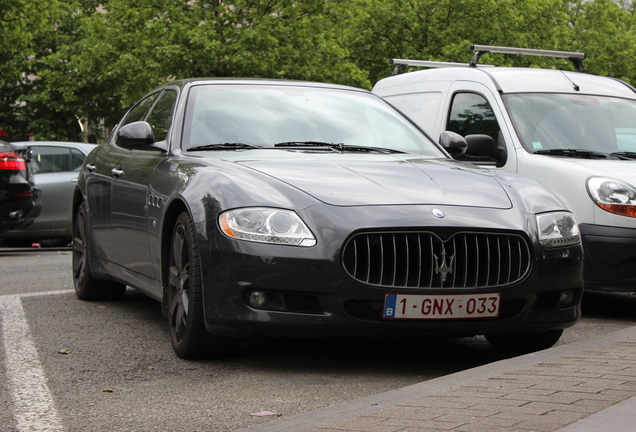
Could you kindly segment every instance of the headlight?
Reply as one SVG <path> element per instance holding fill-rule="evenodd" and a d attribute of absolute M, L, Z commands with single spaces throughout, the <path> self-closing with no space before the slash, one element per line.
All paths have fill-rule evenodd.
<path fill-rule="evenodd" d="M 627 183 L 615 179 L 598 177 L 593 177 L 587 180 L 588 192 L 595 203 L 601 208 L 609 212 L 630 217 L 636 217 L 636 189 Z"/>
<path fill-rule="evenodd" d="M 219 223 L 222 231 L 227 237 L 256 242 L 300 246 L 314 246 L 317 241 L 309 229 L 295 212 L 288 210 L 265 208 L 244 208 L 224 212 L 219 217 Z"/>
<path fill-rule="evenodd" d="M 572 214 L 568 212 L 553 212 L 537 215 L 537 222 L 539 230 L 539 240 L 541 245 L 546 248 L 552 248 L 568 246 L 577 244 L 581 242 L 578 226 Z"/>

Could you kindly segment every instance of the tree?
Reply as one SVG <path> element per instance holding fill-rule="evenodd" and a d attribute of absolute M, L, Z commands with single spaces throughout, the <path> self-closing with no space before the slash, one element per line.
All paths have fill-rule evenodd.
<path fill-rule="evenodd" d="M 360 19 L 357 37 L 352 38 L 347 45 L 359 67 L 369 72 L 372 83 L 390 74 L 392 68 L 389 64 L 389 58 L 404 58 L 469 63 L 473 54 L 468 47 L 473 44 L 566 50 L 569 46 L 569 2 L 561 0 L 409 0 L 397 2 L 386 2 L 375 0 L 356 0 L 358 7 L 367 13 Z M 540 57 L 525 57 L 496 54 L 489 54 L 482 62 L 504 66 L 549 66 L 553 65 Z M 558 63 L 567 67 L 567 62 Z"/>
<path fill-rule="evenodd" d="M 628 2 L 622 5 L 610 0 L 579 1 L 573 3 L 571 9 L 571 23 L 574 43 L 583 51 L 587 53 L 586 70 L 590 73 L 617 78 L 636 84 L 636 67 L 633 60 L 636 54 L 636 14 L 636 7 Z"/>
<path fill-rule="evenodd" d="M 28 92 L 29 73 L 33 56 L 35 52 L 35 40 L 50 23 L 50 15 L 47 8 L 40 2 L 31 2 L 24 0 L 0 0 L 0 9 L 2 13 L 0 17 L 0 77 L 0 128 L 9 134 L 8 139 L 23 136 L 31 120 L 25 117 L 22 111 L 24 104 L 23 95 Z"/>
<path fill-rule="evenodd" d="M 52 69 L 47 78 L 59 88 L 65 89 L 65 102 L 79 96 L 84 104 L 76 112 L 89 119 L 104 118 L 108 126 L 114 124 L 128 106 L 148 91 L 167 80 L 191 77 L 258 77 L 315 80 L 369 86 L 366 75 L 348 59 L 348 51 L 339 44 L 340 27 L 337 21 L 347 12 L 328 0 L 282 1 L 247 0 L 228 1 L 122 0 L 110 0 L 103 5 L 100 13 L 85 14 L 79 18 L 79 38 L 73 44 L 64 45 L 52 59 L 65 66 Z"/>
<path fill-rule="evenodd" d="M 391 57 L 466 62 L 472 59 L 471 44 L 509 46 L 587 52 L 587 71 L 636 83 L 636 68 L 631 60 L 636 49 L 634 30 L 636 9 L 629 0 L 391 0 L 51 0 L 42 3 L 23 0 L 0 0 L 0 29 L 4 37 L 0 38 L 0 129 L 9 129 L 16 138 L 33 128 L 37 139 L 80 140 L 79 121 L 111 127 L 128 107 L 149 90 L 168 80 L 189 77 L 258 77 L 322 81 L 368 88 L 392 72 Z M 524 66 L 573 69 L 567 60 L 489 53 L 479 62 L 503 66 Z"/>

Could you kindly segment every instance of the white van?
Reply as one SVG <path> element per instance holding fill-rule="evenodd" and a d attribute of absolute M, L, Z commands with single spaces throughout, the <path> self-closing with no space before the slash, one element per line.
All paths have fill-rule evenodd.
<path fill-rule="evenodd" d="M 574 213 L 580 226 L 585 252 L 584 277 L 586 290 L 636 291 L 636 89 L 627 83 L 615 79 L 585 74 L 581 60 L 585 54 L 501 47 L 471 46 L 476 53 L 471 64 L 462 64 L 404 60 L 392 60 L 399 65 L 433 67 L 425 70 L 397 74 L 379 81 L 372 90 L 406 114 L 457 158 L 528 176 L 556 192 Z M 571 58 L 579 72 L 528 68 L 488 67 L 476 63 L 486 52 L 498 52 L 563 57 Z"/>

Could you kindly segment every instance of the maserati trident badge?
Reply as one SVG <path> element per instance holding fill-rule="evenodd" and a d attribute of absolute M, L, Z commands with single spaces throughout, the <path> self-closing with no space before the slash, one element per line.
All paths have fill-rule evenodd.
<path fill-rule="evenodd" d="M 446 251 L 444 245 L 442 245 L 441 260 L 441 264 L 438 255 L 434 255 L 435 259 L 436 266 L 435 271 L 436 274 L 440 274 L 441 278 L 441 282 L 445 282 L 449 274 L 453 272 L 454 268 L 453 268 L 455 253 L 450 257 L 448 264 L 446 261 Z"/>

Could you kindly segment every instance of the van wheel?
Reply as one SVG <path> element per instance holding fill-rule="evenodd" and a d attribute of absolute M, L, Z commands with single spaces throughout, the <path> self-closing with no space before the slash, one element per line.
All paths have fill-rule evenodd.
<path fill-rule="evenodd" d="M 485 335 L 486 340 L 494 347 L 501 350 L 519 353 L 528 353 L 546 349 L 552 347 L 561 337 L 563 330 L 559 329 L 545 332 L 533 333 L 505 334 L 493 334 Z"/>
<path fill-rule="evenodd" d="M 85 203 L 82 202 L 77 211 L 73 226 L 73 244 L 72 265 L 74 286 L 77 297 L 82 300 L 114 300 L 123 297 L 126 289 L 126 285 L 112 281 L 97 279 L 93 277 L 90 270 L 88 256 L 89 254 Z"/>

